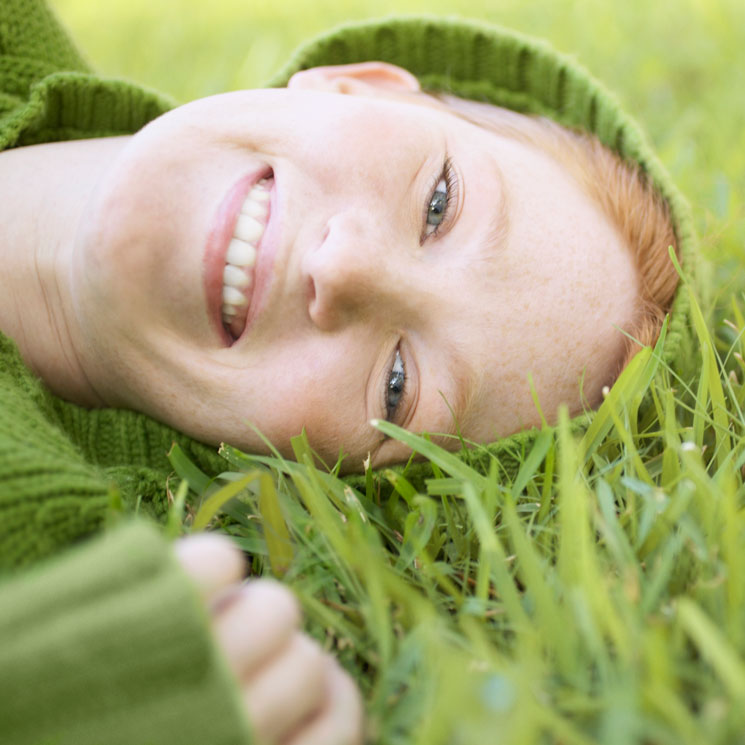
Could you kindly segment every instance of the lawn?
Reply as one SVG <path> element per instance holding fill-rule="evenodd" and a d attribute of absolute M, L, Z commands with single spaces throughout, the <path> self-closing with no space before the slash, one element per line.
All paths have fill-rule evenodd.
<path fill-rule="evenodd" d="M 223 482 L 210 484 L 175 452 L 174 469 L 190 483 L 192 507 L 172 518 L 185 531 L 209 522 L 230 532 L 252 556 L 254 572 L 280 574 L 301 596 L 311 632 L 338 655 L 362 687 L 368 708 L 371 740 L 389 743 L 600 743 L 604 745 L 738 743 L 745 739 L 745 373 L 745 270 L 745 4 L 742 0 L 572 1 L 470 2 L 458 12 L 543 36 L 591 69 L 642 123 L 673 178 L 689 198 L 711 273 L 711 296 L 698 298 L 698 357 L 676 372 L 658 365 L 651 353 L 640 355 L 603 406 L 587 435 L 578 441 L 564 424 L 542 431 L 514 474 L 505 472 L 496 460 L 481 474 L 421 438 L 394 431 L 432 461 L 432 477 L 419 484 L 394 471 L 367 475 L 351 485 L 310 466 L 311 455 L 302 439 L 295 441 L 299 464 L 227 452 L 234 469 Z M 54 0 L 54 4 L 93 64 L 104 73 L 131 78 L 170 93 L 178 101 L 260 83 L 269 78 L 301 40 L 338 22 L 399 12 L 453 13 L 455 5 L 437 0 L 240 3 L 235 0 L 108 0 Z M 232 491 L 241 494 L 214 511 Z"/>

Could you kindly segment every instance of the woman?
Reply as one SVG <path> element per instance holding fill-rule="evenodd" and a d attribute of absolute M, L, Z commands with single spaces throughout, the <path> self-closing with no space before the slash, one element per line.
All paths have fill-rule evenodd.
<path fill-rule="evenodd" d="M 116 406 L 145 412 L 211 445 L 226 440 L 248 450 L 266 449 L 250 422 L 287 455 L 290 438 L 305 428 L 313 447 L 327 460 L 344 450 L 355 471 L 370 453 L 374 466 L 406 459 L 406 451 L 371 428 L 368 420 L 380 417 L 417 431 L 452 432 L 456 426 L 468 440 L 486 442 L 541 423 L 526 377 L 531 373 L 543 409 L 551 419 L 561 402 L 574 413 L 597 404 L 627 355 L 626 333 L 636 338 L 649 313 L 659 324 L 678 279 L 666 252 L 675 239 L 665 211 L 608 155 L 565 134 L 483 105 L 481 125 L 458 99 L 438 100 L 420 92 L 417 79 L 399 66 L 373 62 L 300 71 L 281 89 L 235 92 L 196 101 L 165 114 L 132 136 L 80 140 L 12 150 L 4 158 L 7 249 L 3 325 L 29 364 L 60 396 L 88 407 Z M 567 146 L 588 187 L 549 149 L 552 138 Z M 605 208 L 590 190 L 600 187 L 622 204 Z M 26 227 L 40 212 L 46 215 L 32 234 Z M 646 276 L 640 269 L 639 255 L 654 268 Z M 651 298 L 643 297 L 653 281 L 662 285 Z M 626 216 L 638 213 L 640 225 L 628 227 Z"/>
<path fill-rule="evenodd" d="M 540 422 L 527 375 L 548 418 L 563 401 L 576 413 L 596 403 L 635 348 L 623 333 L 652 344 L 676 286 L 666 250 L 675 237 L 685 263 L 692 243 L 682 204 L 635 128 L 585 74 L 541 45 L 504 32 L 450 22 L 394 22 L 347 29 L 309 46 L 279 79 L 288 89 L 240 92 L 198 101 L 164 114 L 168 103 L 134 86 L 92 77 L 43 4 L 27 0 L 4 4 L 2 51 L 8 81 L 2 102 L 0 174 L 5 271 L 0 312 L 2 339 L 2 564 L 12 567 L 51 555 L 103 526 L 112 483 L 127 503 L 158 518 L 166 513 L 167 447 L 178 439 L 206 471 L 220 472 L 220 461 L 208 444 L 227 440 L 247 449 L 262 449 L 248 419 L 282 451 L 303 426 L 320 455 L 333 459 L 343 447 L 351 471 L 369 456 L 375 466 L 408 457 L 400 443 L 382 438 L 368 420 L 386 418 L 412 429 L 447 433 L 455 429 L 481 443 Z M 281 592 L 258 583 L 239 590 L 240 564 L 223 544 L 183 542 L 176 557 L 157 534 L 140 520 L 3 585 L 3 638 L 19 640 L 1 659 L 15 683 L 3 692 L 15 742 L 96 742 L 106 730 L 107 741 L 246 741 L 248 717 L 262 738 L 275 742 L 353 742 L 359 735 L 358 699 L 349 681 L 298 632 L 295 608 Z M 642 168 L 634 170 L 593 140 L 496 108 L 494 104 L 549 116 L 590 133 Z M 687 320 L 679 298 L 668 335 L 668 359 L 676 353 Z M 422 94 L 419 85 L 489 102 Z M 674 238 L 667 203 L 676 215 Z"/>

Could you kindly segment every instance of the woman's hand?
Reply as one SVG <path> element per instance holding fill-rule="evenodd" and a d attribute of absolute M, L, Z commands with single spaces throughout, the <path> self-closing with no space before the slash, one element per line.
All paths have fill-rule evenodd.
<path fill-rule="evenodd" d="M 359 745 L 362 741 L 362 705 L 355 684 L 332 657 L 322 651 L 317 643 L 298 629 L 301 617 L 297 602 L 292 594 L 279 583 L 263 579 L 240 584 L 245 570 L 243 557 L 227 538 L 205 533 L 188 537 L 176 543 L 176 554 L 187 573 L 197 585 L 209 609 L 212 629 L 239 683 L 246 710 L 259 743 L 269 745 Z"/>

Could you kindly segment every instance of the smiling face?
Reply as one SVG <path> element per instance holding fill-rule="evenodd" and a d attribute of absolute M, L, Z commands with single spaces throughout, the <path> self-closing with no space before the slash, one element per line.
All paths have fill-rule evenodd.
<path fill-rule="evenodd" d="M 285 454 L 291 437 L 305 428 L 312 445 L 332 463 L 342 448 L 354 470 L 370 452 L 376 465 L 408 457 L 401 444 L 386 440 L 368 424 L 371 418 L 386 418 L 414 431 L 451 432 L 455 428 L 451 407 L 464 437 L 485 442 L 540 422 L 531 396 L 528 373 L 549 418 L 561 401 L 581 410 L 580 378 L 586 398 L 595 402 L 618 362 L 623 336 L 615 327 L 629 326 L 637 300 L 637 279 L 629 251 L 601 211 L 560 164 L 538 148 L 471 124 L 416 91 L 412 77 L 395 67 L 374 64 L 301 72 L 287 89 L 236 92 L 200 100 L 166 113 L 132 138 L 101 185 L 76 251 L 74 278 L 77 317 L 86 338 L 85 363 L 94 386 L 108 403 L 142 410 L 199 439 L 216 443 L 224 440 L 249 450 L 266 450 L 247 422 L 251 422 Z"/>

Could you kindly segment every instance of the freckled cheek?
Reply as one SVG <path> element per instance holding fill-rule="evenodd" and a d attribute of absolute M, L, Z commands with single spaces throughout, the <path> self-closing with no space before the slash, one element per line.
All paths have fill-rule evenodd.
<path fill-rule="evenodd" d="M 302 425 L 306 431 L 311 445 L 320 453 L 326 457 L 336 457 L 340 448 L 347 450 L 358 450 L 359 440 L 358 428 L 364 421 L 364 411 L 360 408 L 363 403 L 361 398 L 357 402 L 350 400 L 345 391 L 336 391 L 333 385 L 326 386 L 322 381 L 317 381 L 307 389 L 301 402 L 303 417 Z"/>
<path fill-rule="evenodd" d="M 359 412 L 362 398 L 355 407 L 342 381 L 328 367 L 306 360 L 302 362 L 302 357 L 291 366 L 278 365 L 274 373 L 264 377 L 261 385 L 253 378 L 250 394 L 240 407 L 246 412 L 246 419 L 250 419 L 274 444 L 284 451 L 291 437 L 300 434 L 304 428 L 312 446 L 325 453 L 330 450 L 335 453 L 350 429 L 351 411 Z"/>
<path fill-rule="evenodd" d="M 479 327 L 482 339 L 487 339 L 486 343 L 476 347 L 483 356 L 480 366 L 485 375 L 484 383 L 490 392 L 490 398 L 499 402 L 500 418 L 512 421 L 530 393 L 527 373 L 540 376 L 544 368 L 555 360 L 557 347 L 562 334 L 561 329 L 564 320 L 559 312 L 554 313 L 554 305 L 558 298 L 552 292 L 533 285 L 531 272 L 512 272 L 509 283 L 491 288 L 491 297 L 485 297 L 482 308 L 489 308 L 482 317 Z"/>

